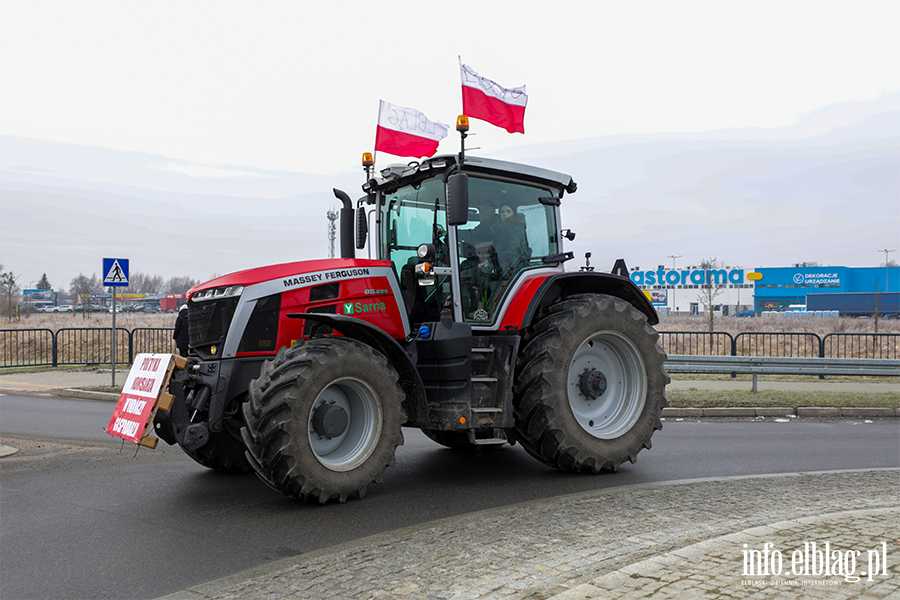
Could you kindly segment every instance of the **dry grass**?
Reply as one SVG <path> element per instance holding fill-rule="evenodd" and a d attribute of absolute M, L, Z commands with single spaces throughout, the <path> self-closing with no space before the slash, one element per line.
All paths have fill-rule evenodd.
<path fill-rule="evenodd" d="M 719 317 L 715 323 L 717 331 L 727 333 L 736 339 L 736 354 L 741 355 L 819 357 L 819 339 L 812 335 L 787 335 L 791 333 L 814 334 L 822 338 L 831 333 L 870 334 L 874 328 L 874 319 L 843 318 Z M 0 325 L 0 329 L 28 329 L 58 331 L 62 329 L 87 329 L 92 331 L 72 332 L 58 337 L 58 355 L 61 364 L 110 362 L 110 340 L 112 317 L 111 313 L 91 313 L 84 315 L 77 313 L 39 314 Z M 0 362 L 9 365 L 17 365 L 52 362 L 52 347 L 47 341 L 49 334 L 0 335 Z M 900 338 L 870 338 L 830 338 L 824 342 L 826 356 L 854 358 L 900 358 Z M 731 341 L 725 336 L 686 335 L 680 336 L 671 335 L 660 338 L 664 348 L 668 354 L 701 354 L 724 355 L 731 354 Z M 174 327 L 176 313 L 117 313 L 116 329 L 170 329 Z M 707 331 L 708 321 L 704 316 L 663 316 L 657 330 L 664 332 L 695 332 L 701 335 Z M 169 333 L 143 332 L 148 345 L 135 346 L 135 351 L 169 352 L 171 341 Z M 879 333 L 900 333 L 900 320 L 879 320 Z M 117 360 L 127 360 L 127 335 L 120 331 L 117 335 Z M 738 334 L 751 331 L 781 334 L 785 335 L 745 336 L 737 338 Z"/>
<path fill-rule="evenodd" d="M 900 408 L 900 392 L 851 392 L 824 390 L 788 391 L 777 390 L 749 391 L 728 390 L 676 389 L 670 388 L 665 392 L 671 408 L 711 408 L 744 407 L 857 407 Z"/>
<path fill-rule="evenodd" d="M 62 328 L 112 328 L 112 313 L 89 313 L 85 315 L 78 313 L 37 313 L 25 318 L 10 322 L 0 322 L 0 329 L 37 329 L 44 328 L 56 331 Z M 130 330 L 136 328 L 147 328 L 174 327 L 176 313 L 116 313 L 116 327 Z"/>
<path fill-rule="evenodd" d="M 715 330 L 726 332 L 734 336 L 742 332 L 791 332 L 814 333 L 821 336 L 831 333 L 874 333 L 874 319 L 844 317 L 826 318 L 804 317 L 795 318 L 779 317 L 758 317 L 746 318 L 729 316 L 716 318 L 714 322 Z M 660 331 L 708 331 L 708 318 L 704 316 L 661 316 L 661 321 L 655 328 Z M 878 333 L 900 333 L 900 319 L 878 319 Z"/>
<path fill-rule="evenodd" d="M 736 317 L 720 317 L 715 320 L 715 331 L 725 331 L 733 336 L 743 332 L 755 331 L 770 332 L 794 332 L 813 333 L 823 336 L 829 333 L 874 333 L 874 320 L 848 317 L 824 318 L 805 317 L 801 318 L 767 317 L 742 318 Z M 35 314 L 17 321 L 0 323 L 0 329 L 46 328 L 55 331 L 61 328 L 111 327 L 112 315 L 108 313 L 90 313 L 85 316 L 77 313 L 67 314 Z M 116 317 L 116 327 L 124 329 L 174 327 L 175 313 L 118 313 Z M 708 319 L 703 316 L 662 316 L 656 329 L 660 331 L 708 331 Z M 900 319 L 879 319 L 879 333 L 900 333 Z"/>

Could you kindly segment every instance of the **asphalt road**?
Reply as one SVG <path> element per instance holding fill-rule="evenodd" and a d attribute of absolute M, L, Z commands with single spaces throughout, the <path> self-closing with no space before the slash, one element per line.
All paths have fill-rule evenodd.
<path fill-rule="evenodd" d="M 103 431 L 112 411 L 111 403 L 0 395 L 0 443 L 22 448 L 18 454 L 0 459 L 0 576 L 3 598 L 153 598 L 276 560 L 392 529 L 524 501 L 635 483 L 722 476 L 900 466 L 900 430 L 895 419 L 867 424 L 858 419 L 829 422 L 669 422 L 653 437 L 654 449 L 641 453 L 637 464 L 623 466 L 619 472 L 589 476 L 564 473 L 543 466 L 516 446 L 479 457 L 459 455 L 438 446 L 415 430 L 405 430 L 406 444 L 398 450 L 397 463 L 363 500 L 323 506 L 295 503 L 270 490 L 253 476 L 224 476 L 197 465 L 177 448 L 162 444 L 154 451 L 120 443 Z"/>

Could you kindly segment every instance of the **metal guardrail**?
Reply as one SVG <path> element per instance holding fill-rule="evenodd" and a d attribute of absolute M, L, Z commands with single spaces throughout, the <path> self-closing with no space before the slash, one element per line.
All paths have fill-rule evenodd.
<path fill-rule="evenodd" d="M 732 356 L 794 357 L 821 357 L 821 337 L 814 333 L 798 332 L 743 332 L 735 335 Z"/>
<path fill-rule="evenodd" d="M 56 364 L 56 335 L 51 329 L 40 329 L 8 330 L 0 330 L 0 365 L 10 367 Z"/>
<path fill-rule="evenodd" d="M 175 353 L 176 345 L 173 336 L 174 328 L 137 328 L 132 330 L 130 338 L 129 358 L 141 353 Z"/>
<path fill-rule="evenodd" d="M 803 375 L 826 376 L 877 376 L 900 377 L 900 360 L 814 357 L 769 357 L 747 356 L 707 356 L 669 355 L 665 363 L 666 371 L 671 373 L 722 374 L 753 374 L 753 391 L 757 391 L 757 375 Z"/>
<path fill-rule="evenodd" d="M 822 336 L 809 332 L 742 332 L 732 336 L 726 332 L 660 331 L 660 344 L 668 354 L 681 355 L 755 356 L 786 357 L 856 358 L 863 359 L 900 359 L 900 333 L 832 333 Z"/>
<path fill-rule="evenodd" d="M 16 329 L 0 330 L 0 367 L 50 366 L 92 364 L 106 364 L 111 362 L 111 328 L 61 328 L 55 332 L 49 329 Z M 173 328 L 136 328 L 132 330 L 116 328 L 116 362 L 120 364 L 130 364 L 137 353 L 174 353 Z"/>
<path fill-rule="evenodd" d="M 60 365 L 83 364 L 103 364 L 111 362 L 111 343 L 112 333 L 110 328 L 60 328 L 54 336 L 55 356 L 54 366 Z M 131 362 L 132 357 L 129 351 L 131 336 L 131 332 L 123 328 L 116 328 L 116 352 L 117 362 Z"/>
<path fill-rule="evenodd" d="M 841 358 L 855 361 L 875 359 L 900 360 L 900 333 L 877 334 L 839 333 L 828 334 L 821 338 L 816 333 L 798 332 L 743 332 L 733 336 L 726 332 L 694 332 L 662 331 L 659 338 L 661 346 L 671 356 L 711 356 L 728 357 Z M 49 329 L 16 329 L 0 330 L 0 367 L 53 366 L 72 364 L 103 364 L 111 361 L 110 350 L 111 332 L 109 328 L 63 328 L 55 332 Z M 136 328 L 131 330 L 116 328 L 116 354 L 118 363 L 130 363 L 137 353 L 174 353 L 175 346 L 172 336 L 174 328 Z M 738 372 L 733 369 L 722 372 Z"/>
<path fill-rule="evenodd" d="M 868 358 L 900 359 L 900 334 L 869 334 L 847 333 L 829 333 L 822 338 L 822 356 L 842 357 L 851 358 L 858 356 L 864 356 Z"/>
<path fill-rule="evenodd" d="M 664 351 L 668 354 L 691 355 L 729 355 L 733 353 L 734 345 L 734 338 L 729 333 L 720 331 L 705 332 L 689 331 L 661 331 L 659 341 Z"/>

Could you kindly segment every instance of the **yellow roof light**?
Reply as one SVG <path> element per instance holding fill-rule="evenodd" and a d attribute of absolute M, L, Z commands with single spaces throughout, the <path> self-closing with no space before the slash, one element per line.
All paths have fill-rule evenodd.
<path fill-rule="evenodd" d="M 362 155 L 362 167 L 370 167 L 374 165 L 373 155 L 369 152 L 364 152 Z"/>
<path fill-rule="evenodd" d="M 469 126 L 468 117 L 465 115 L 459 115 L 457 119 L 457 123 L 456 127 L 457 131 L 462 132 L 466 132 L 469 130 Z"/>

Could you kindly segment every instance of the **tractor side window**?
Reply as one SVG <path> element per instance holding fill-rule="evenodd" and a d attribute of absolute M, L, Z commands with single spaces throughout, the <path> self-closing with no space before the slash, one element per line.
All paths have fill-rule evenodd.
<path fill-rule="evenodd" d="M 500 308 L 512 282 L 526 269 L 543 266 L 542 258 L 559 252 L 554 208 L 540 203 L 539 198 L 554 195 L 550 190 L 506 181 L 470 177 L 469 190 L 470 218 L 467 224 L 458 228 L 463 315 L 466 321 L 475 324 L 489 325 L 495 322 Z"/>
<path fill-rule="evenodd" d="M 444 184 L 441 178 L 436 178 L 400 188 L 396 192 L 385 195 L 382 212 L 382 255 L 392 261 L 395 270 L 399 275 L 402 296 L 412 323 L 438 320 L 443 303 L 450 292 L 450 282 L 448 277 L 438 277 L 436 284 L 429 286 L 419 286 L 414 267 L 420 262 L 417 255 L 417 248 L 424 243 L 433 243 L 436 249 L 435 266 L 449 266 Z"/>

